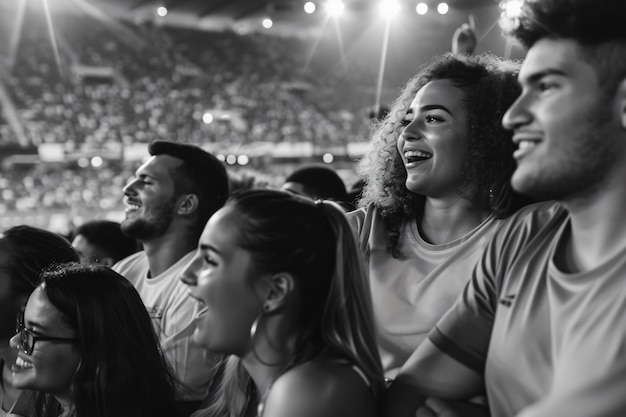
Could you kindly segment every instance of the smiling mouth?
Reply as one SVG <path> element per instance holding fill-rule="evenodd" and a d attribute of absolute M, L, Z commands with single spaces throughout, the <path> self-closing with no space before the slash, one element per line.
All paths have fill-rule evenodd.
<path fill-rule="evenodd" d="M 432 154 L 424 151 L 415 151 L 411 150 L 413 151 L 406 151 L 404 154 L 405 159 L 407 164 L 411 164 L 426 160 L 432 158 Z"/>
<path fill-rule="evenodd" d="M 132 203 L 127 203 L 125 211 L 128 213 L 138 211 L 141 207 L 141 205 L 140 204 Z"/>
<path fill-rule="evenodd" d="M 33 368 L 33 364 L 30 362 L 23 359 L 17 356 L 14 366 L 19 369 L 29 369 Z"/>

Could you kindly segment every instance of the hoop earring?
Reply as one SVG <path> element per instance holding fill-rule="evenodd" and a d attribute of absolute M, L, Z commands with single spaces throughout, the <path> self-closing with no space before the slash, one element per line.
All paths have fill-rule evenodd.
<path fill-rule="evenodd" d="M 257 331 L 259 330 L 260 324 L 263 314 L 260 314 L 253 322 L 250 329 L 250 337 L 252 352 L 255 358 L 262 364 L 266 366 L 271 367 L 279 365 L 284 362 L 281 360 L 274 363 L 268 362 L 264 360 L 260 357 L 256 351 L 254 342 L 256 337 Z"/>

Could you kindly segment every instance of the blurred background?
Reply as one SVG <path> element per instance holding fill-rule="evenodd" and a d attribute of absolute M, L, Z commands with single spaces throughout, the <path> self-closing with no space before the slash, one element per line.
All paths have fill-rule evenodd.
<path fill-rule="evenodd" d="M 157 138 L 197 144 L 222 158 L 234 178 L 279 186 L 288 172 L 305 163 L 326 163 L 340 174 L 348 189 L 358 181 L 354 163 L 364 154 L 374 118 L 395 98 L 406 81 L 433 55 L 450 51 L 453 32 L 465 22 L 475 26 L 479 42 L 474 53 L 488 52 L 515 59 L 524 58 L 522 49 L 503 38 L 498 22 L 503 13 L 513 13 L 519 1 L 469 0 L 318 0 L 0 0 L 0 230 L 23 223 L 67 234 L 86 220 L 105 218 L 118 221 L 123 219 L 122 188 L 147 154 L 147 143 Z"/>

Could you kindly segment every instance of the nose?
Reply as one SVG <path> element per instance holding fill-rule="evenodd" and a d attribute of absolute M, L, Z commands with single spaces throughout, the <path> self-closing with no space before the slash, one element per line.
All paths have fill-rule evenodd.
<path fill-rule="evenodd" d="M 199 267 L 199 255 L 197 254 L 184 270 L 180 277 L 181 281 L 188 286 L 193 287 L 197 286 L 197 281 L 198 281 L 196 272 Z"/>
<path fill-rule="evenodd" d="M 10 338 L 9 342 L 9 346 L 13 349 L 20 349 L 20 339 L 19 332 L 14 335 L 14 336 Z"/>
<path fill-rule="evenodd" d="M 423 138 L 419 128 L 417 118 L 408 124 L 401 132 L 400 138 L 406 141 L 417 140 Z"/>
<path fill-rule="evenodd" d="M 531 114 L 528 109 L 528 105 L 527 101 L 524 96 L 525 95 L 520 95 L 512 105 L 508 109 L 504 115 L 502 119 L 502 124 L 504 128 L 510 130 L 514 130 L 520 127 L 529 123 L 532 118 Z"/>
<path fill-rule="evenodd" d="M 132 195 L 136 194 L 136 191 L 134 187 L 137 181 L 137 179 L 135 178 L 133 179 L 132 179 L 124 186 L 123 191 L 124 195 Z"/>

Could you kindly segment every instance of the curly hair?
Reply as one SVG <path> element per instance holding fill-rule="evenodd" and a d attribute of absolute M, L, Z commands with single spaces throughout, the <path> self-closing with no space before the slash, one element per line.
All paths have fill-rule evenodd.
<path fill-rule="evenodd" d="M 418 91 L 430 81 L 444 79 L 452 81 L 455 86 L 463 90 L 469 125 L 467 149 L 463 171 L 463 183 L 459 190 L 460 195 L 482 209 L 501 217 L 506 217 L 525 203 L 524 199 L 512 191 L 509 180 L 516 166 L 512 156 L 514 148 L 510 133 L 503 128 L 501 122 L 502 116 L 520 93 L 517 77 L 519 63 L 487 54 L 475 56 L 456 55 L 448 53 L 435 57 L 421 68 L 417 75 L 410 79 L 392 105 L 389 113 L 376 128 L 370 140 L 370 152 L 360 161 L 359 170 L 366 183 L 359 204 L 360 208 L 372 204 L 376 206 L 389 231 L 388 251 L 395 257 L 399 257 L 400 229 L 402 224 L 419 216 L 426 197 L 410 192 L 405 185 L 407 173 L 400 155 L 396 147 L 397 140 L 404 128 L 403 121 L 413 99 Z"/>
<path fill-rule="evenodd" d="M 581 55 L 596 71 L 602 90 L 608 97 L 612 96 L 621 80 L 626 77 L 626 26 L 623 19 L 626 14 L 626 3 L 622 0 L 605 0 L 599 3 L 595 0 L 524 0 L 520 14 L 513 25 L 509 25 L 504 16 L 500 25 L 508 35 L 514 37 L 528 49 L 541 39 L 569 39 L 579 43 Z"/>

